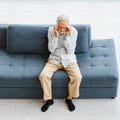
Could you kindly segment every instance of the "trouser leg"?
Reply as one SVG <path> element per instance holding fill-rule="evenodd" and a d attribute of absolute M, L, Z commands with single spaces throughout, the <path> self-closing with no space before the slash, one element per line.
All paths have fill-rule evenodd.
<path fill-rule="evenodd" d="M 68 89 L 69 95 L 67 95 L 75 98 L 79 97 L 79 89 L 82 78 L 82 77 L 79 66 L 78 65 L 75 61 L 74 63 L 71 63 L 70 66 L 69 64 L 67 68 L 65 68 L 66 72 L 67 72 L 70 79 L 68 86 Z"/>
<path fill-rule="evenodd" d="M 44 67 L 42 71 L 39 76 L 39 80 L 40 80 L 43 91 L 43 99 L 45 100 L 52 99 L 52 95 L 51 84 L 51 78 L 53 74 L 58 68 L 58 66 L 56 66 L 53 62 L 52 64 L 50 60 L 50 62 L 48 61 Z"/>

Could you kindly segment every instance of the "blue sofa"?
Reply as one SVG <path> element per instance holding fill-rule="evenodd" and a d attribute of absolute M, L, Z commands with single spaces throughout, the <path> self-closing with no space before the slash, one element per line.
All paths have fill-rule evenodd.
<path fill-rule="evenodd" d="M 1 24 L 0 27 L 0 98 L 43 98 L 43 92 L 40 83 L 39 79 L 39 75 L 43 68 L 46 62 L 49 55 L 47 44 L 48 40 L 47 35 L 48 28 L 52 25 L 34 25 L 10 24 L 12 25 L 5 24 Z M 116 58 L 114 42 L 112 39 L 91 40 L 91 29 L 90 25 L 73 25 L 78 31 L 78 35 L 76 51 L 77 60 L 83 76 L 82 81 L 80 88 L 80 98 L 114 98 L 117 96 L 118 82 L 118 72 Z M 52 76 L 52 81 L 53 97 L 58 99 L 66 97 L 68 92 L 67 86 L 69 81 L 69 79 L 65 71 L 59 70 Z"/>

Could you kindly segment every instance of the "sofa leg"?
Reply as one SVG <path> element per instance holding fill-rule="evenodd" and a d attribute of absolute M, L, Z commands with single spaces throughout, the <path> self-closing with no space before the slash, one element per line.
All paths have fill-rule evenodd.
<path fill-rule="evenodd" d="M 115 97 L 111 97 L 111 99 L 115 99 Z"/>

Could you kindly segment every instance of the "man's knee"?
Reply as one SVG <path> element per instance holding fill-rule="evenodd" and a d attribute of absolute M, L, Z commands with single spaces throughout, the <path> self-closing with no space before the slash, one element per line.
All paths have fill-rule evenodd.
<path fill-rule="evenodd" d="M 44 79 L 45 77 L 46 79 L 46 74 L 42 73 L 39 75 L 39 79 L 40 81 Z"/>
<path fill-rule="evenodd" d="M 79 82 L 82 80 L 82 75 L 80 74 L 76 74 L 75 76 L 75 80 Z"/>
<path fill-rule="evenodd" d="M 41 81 L 47 79 L 45 78 L 50 78 L 50 76 L 49 75 L 45 73 L 41 73 L 39 76 L 39 80 Z"/>

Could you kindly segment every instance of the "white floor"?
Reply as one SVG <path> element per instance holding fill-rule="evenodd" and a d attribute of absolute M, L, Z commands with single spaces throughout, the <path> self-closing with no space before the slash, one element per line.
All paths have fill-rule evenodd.
<path fill-rule="evenodd" d="M 92 39 L 113 38 L 115 42 L 116 51 L 117 57 L 118 68 L 120 72 L 120 57 L 119 53 L 120 49 L 120 1 L 118 0 L 63 0 L 59 1 L 55 0 L 0 0 L 0 24 L 7 24 L 5 23 L 12 24 L 49 24 L 54 24 L 56 17 L 60 14 L 67 14 L 70 16 L 72 24 L 90 24 L 92 29 Z M 40 109 L 44 101 L 33 99 L 0 99 L 0 120 L 54 120 L 58 119 L 61 120 L 63 119 L 68 120 L 74 120 L 72 119 L 79 120 L 77 119 L 84 120 L 120 120 L 120 89 L 118 89 L 118 96 L 114 99 L 79 99 L 73 101 L 76 106 L 76 110 L 73 112 L 69 112 L 65 103 L 63 99 L 55 100 L 55 102 L 46 113 L 42 113 Z"/>
<path fill-rule="evenodd" d="M 119 98 L 115 98 L 117 99 L 83 99 L 75 100 L 73 101 L 76 106 L 76 110 L 73 112 L 69 112 L 65 103 L 63 99 L 59 100 L 55 100 L 55 103 L 49 108 L 47 112 L 43 113 L 42 111 L 41 113 L 40 107 L 42 106 L 43 102 L 40 100 L 32 100 L 28 99 L 24 100 L 17 99 L 19 100 L 11 99 L 9 100 L 5 99 L 1 99 L 0 102 L 0 119 L 3 120 L 57 120 L 55 119 L 62 120 L 62 119 L 69 120 L 91 120 L 119 120 L 120 118 L 120 103 Z"/>

